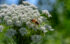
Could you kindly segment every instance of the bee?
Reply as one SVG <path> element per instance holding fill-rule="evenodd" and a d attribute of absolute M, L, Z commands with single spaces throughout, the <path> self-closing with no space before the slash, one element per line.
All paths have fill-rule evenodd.
<path fill-rule="evenodd" d="M 39 21 L 38 23 L 37 19 L 31 19 L 31 22 L 36 23 L 34 24 L 39 25 Z"/>

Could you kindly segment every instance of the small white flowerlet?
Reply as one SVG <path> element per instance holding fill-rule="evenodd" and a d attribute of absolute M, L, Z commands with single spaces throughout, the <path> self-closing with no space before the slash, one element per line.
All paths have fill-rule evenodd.
<path fill-rule="evenodd" d="M 6 32 L 6 36 L 10 38 L 14 36 L 16 34 L 16 30 L 12 29 L 8 29 L 7 34 Z"/>
<path fill-rule="evenodd" d="M 13 24 L 12 20 L 7 20 L 6 24 L 9 25 L 13 25 Z"/>
<path fill-rule="evenodd" d="M 54 29 L 50 29 L 50 31 L 54 31 Z"/>
<path fill-rule="evenodd" d="M 15 24 L 17 26 L 22 26 L 22 22 L 20 21 L 16 21 Z"/>
<path fill-rule="evenodd" d="M 27 29 L 25 28 L 20 28 L 19 31 L 22 36 L 26 35 L 27 33 Z"/>
<path fill-rule="evenodd" d="M 38 18 L 38 21 L 41 23 L 44 21 L 40 18 Z"/>
<path fill-rule="evenodd" d="M 42 10 L 42 13 L 45 14 L 47 15 L 45 16 L 52 17 L 48 11 L 49 10 Z"/>
<path fill-rule="evenodd" d="M 26 21 L 26 25 L 29 27 L 27 28 L 31 28 L 31 22 L 29 21 L 27 23 Z"/>
<path fill-rule="evenodd" d="M 2 32 L 4 28 L 4 26 L 2 25 L 0 25 L 0 32 Z"/>
<path fill-rule="evenodd" d="M 13 16 L 12 19 L 13 21 L 17 21 L 18 20 L 18 16 Z"/>
<path fill-rule="evenodd" d="M 41 35 L 32 35 L 31 38 L 32 41 L 36 43 L 40 41 L 41 41 L 42 37 Z"/>
<path fill-rule="evenodd" d="M 14 4 L 10 5 L 13 7 L 17 7 L 18 6 Z"/>
<path fill-rule="evenodd" d="M 38 8 L 34 5 L 32 4 L 31 4 L 30 7 L 36 9 Z"/>
<path fill-rule="evenodd" d="M 52 29 L 52 27 L 48 25 L 45 25 L 46 28 L 51 31 L 54 31 L 54 29 Z"/>
<path fill-rule="evenodd" d="M 41 26 L 40 28 L 44 33 L 48 32 L 48 29 L 47 31 L 45 26 Z"/>
<path fill-rule="evenodd" d="M 10 16 L 12 14 L 9 10 L 9 12 L 7 12 L 7 15 Z"/>
<path fill-rule="evenodd" d="M 44 26 L 39 27 L 43 30 L 45 30 L 47 28 Z"/>
<path fill-rule="evenodd" d="M 51 29 L 52 27 L 48 25 L 48 28 Z"/>
<path fill-rule="evenodd" d="M 30 5 L 30 3 L 26 1 L 23 1 L 23 4 L 28 5 Z"/>
<path fill-rule="evenodd" d="M 7 21 L 8 20 L 12 18 L 8 16 L 4 16 L 3 20 Z"/>

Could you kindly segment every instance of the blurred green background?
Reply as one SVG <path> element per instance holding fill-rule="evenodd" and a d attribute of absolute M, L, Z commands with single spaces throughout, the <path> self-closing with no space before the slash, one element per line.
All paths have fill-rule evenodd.
<path fill-rule="evenodd" d="M 44 39 L 44 40 L 39 42 L 38 44 L 70 44 L 70 0 L 0 0 L 0 4 L 5 4 L 5 3 L 11 5 L 11 4 L 16 4 L 19 5 L 19 4 L 22 4 L 22 1 L 27 1 L 35 5 L 39 8 L 39 10 L 44 10 L 44 9 L 47 9 L 50 13 L 52 15 L 52 18 L 49 18 L 50 23 L 55 30 L 55 31 L 46 33 L 46 37 Z M 5 37 L 3 35 L 4 33 L 0 33 L 0 44 L 4 44 L 3 42 L 5 42 L 5 44 L 8 44 L 7 42 L 9 42 L 9 44 L 14 44 L 12 43 L 13 41 L 12 40 L 10 41 L 10 39 L 7 39 L 7 38 L 5 39 Z M 9 40 L 9 41 L 6 41 Z M 4 39 L 5 39 L 5 40 Z M 14 43 L 15 44 L 15 43 Z"/>

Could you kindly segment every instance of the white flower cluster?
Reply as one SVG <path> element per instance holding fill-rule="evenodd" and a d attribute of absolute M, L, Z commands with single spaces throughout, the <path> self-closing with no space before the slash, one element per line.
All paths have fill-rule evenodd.
<path fill-rule="evenodd" d="M 47 29 L 51 30 L 50 29 L 53 31 L 53 29 L 51 28 L 49 28 L 49 26 L 46 27 L 45 25 L 48 25 L 47 21 L 47 18 L 46 18 L 42 16 L 41 15 L 36 6 L 25 1 L 24 0 L 23 4 L 19 5 L 14 5 L 14 4 L 10 6 L 11 5 L 7 5 L 5 4 L 0 6 L 1 10 L 0 8 L 0 23 L 6 24 L 7 26 L 11 26 L 20 27 L 20 29 L 18 29 L 21 35 L 23 36 L 27 34 L 28 32 L 27 28 L 28 29 L 32 29 L 36 31 L 39 30 L 45 33 L 49 30 Z M 7 36 L 11 37 L 15 35 L 16 33 L 16 29 L 9 29 L 6 34 Z M 39 35 L 33 35 L 32 38 L 33 42 L 34 40 L 35 42 L 40 40 L 41 38 L 41 36 Z M 48 15 L 48 17 L 51 17 L 51 15 L 49 14 L 50 13 L 46 11 L 48 10 L 43 10 L 42 13 Z M 1 31 L 3 28 L 1 25 L 0 27 Z M 33 20 L 33 21 L 32 22 L 32 20 Z M 31 31 L 30 32 L 31 34 Z"/>

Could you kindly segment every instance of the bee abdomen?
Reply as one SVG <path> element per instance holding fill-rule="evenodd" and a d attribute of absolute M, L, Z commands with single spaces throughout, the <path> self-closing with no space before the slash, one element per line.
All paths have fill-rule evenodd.
<path fill-rule="evenodd" d="M 38 22 L 34 22 L 38 25 L 40 24 Z"/>

